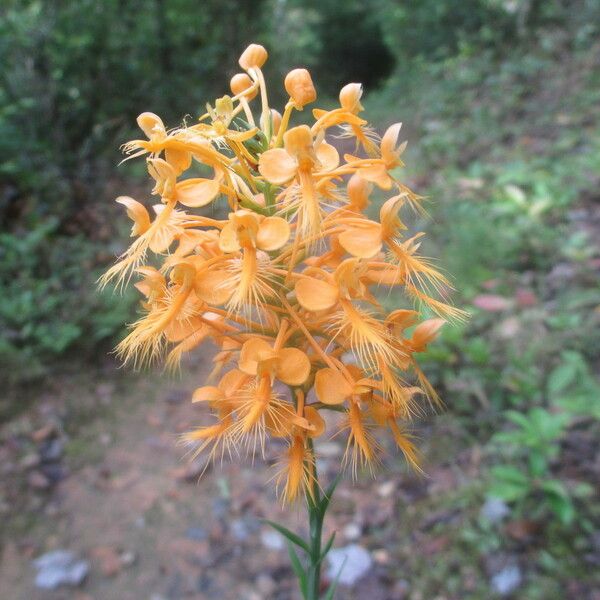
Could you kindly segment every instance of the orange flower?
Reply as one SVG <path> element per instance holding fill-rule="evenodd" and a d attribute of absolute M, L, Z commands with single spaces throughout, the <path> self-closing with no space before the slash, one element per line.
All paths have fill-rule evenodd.
<path fill-rule="evenodd" d="M 395 168 L 403 165 L 400 158 L 406 147 L 406 141 L 398 145 L 398 139 L 402 123 L 396 123 L 388 128 L 381 139 L 380 146 L 380 158 L 361 159 L 350 155 L 345 156 L 346 161 L 356 168 L 359 176 L 366 180 L 377 184 L 381 189 L 388 190 L 393 186 L 394 178 L 388 173 Z"/>
<path fill-rule="evenodd" d="M 294 68 L 283 82 L 290 98 L 281 114 L 270 105 L 262 70 L 268 57 L 266 49 L 253 43 L 240 56 L 242 72 L 230 79 L 231 93 L 212 102 L 196 124 L 168 130 L 158 115 L 142 112 L 137 122 L 147 138 L 124 145 L 129 158 L 145 155 L 158 201 L 150 212 L 146 205 L 125 195 L 117 198 L 131 220 L 133 242 L 101 279 L 103 284 L 114 278 L 123 284 L 136 274 L 143 314 L 117 349 L 121 357 L 137 366 L 165 354 L 168 367 L 176 368 L 182 356 L 209 339 L 217 348 L 210 380 L 221 379 L 214 385 L 204 385 L 195 390 L 192 401 L 205 406 L 214 420 L 182 436 L 194 451 L 208 450 L 212 458 L 230 451 L 263 449 L 272 437 L 286 443 L 275 478 L 285 501 L 292 501 L 303 494 L 314 502 L 320 495 L 316 472 L 320 437 L 330 434 L 344 435 L 346 450 L 343 462 L 354 474 L 377 463 L 382 447 L 378 430 L 387 432 L 409 464 L 418 469 L 418 455 L 405 426 L 410 419 L 439 399 L 417 363 L 417 355 L 428 348 L 447 319 L 462 317 L 462 313 L 447 303 L 448 280 L 418 253 L 422 233 L 405 236 L 404 207 L 416 205 L 417 198 L 392 172 L 400 165 L 405 144 L 398 144 L 400 124 L 392 125 L 380 138 L 362 116 L 362 85 L 352 82 L 340 90 L 339 107 L 329 111 L 314 109 L 312 125 L 289 126 L 294 113 L 317 98 L 309 71 Z M 445 318 L 426 318 L 416 307 L 387 311 L 379 293 L 384 286 L 398 291 Z M 346 154 L 342 160 L 327 136 L 333 126 L 355 139 L 358 156 Z M 373 186 L 389 193 L 376 216 L 368 210 Z M 227 219 L 206 217 L 200 210 L 213 203 L 223 209 Z M 341 421 L 324 419 L 325 410 L 342 413 Z M 252 101 L 260 102 L 258 119 Z M 192 166 L 202 165 L 202 178 Z"/>
<path fill-rule="evenodd" d="M 319 232 L 322 216 L 322 212 L 317 184 L 320 177 L 336 169 L 339 163 L 339 156 L 337 150 L 331 145 L 323 141 L 315 145 L 310 129 L 305 124 L 286 131 L 284 135 L 284 149 L 275 148 L 262 153 L 259 160 L 259 171 L 268 182 L 276 185 L 297 184 L 300 189 L 300 197 L 296 204 L 298 219 L 298 226 L 303 235 L 314 235 Z"/>

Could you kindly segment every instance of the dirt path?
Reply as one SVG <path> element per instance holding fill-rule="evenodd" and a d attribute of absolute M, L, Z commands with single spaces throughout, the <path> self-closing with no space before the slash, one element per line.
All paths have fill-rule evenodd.
<path fill-rule="evenodd" d="M 219 599 L 226 600 L 297 599 L 287 554 L 280 537 L 260 522 L 265 516 L 296 529 L 302 516 L 302 506 L 283 512 L 271 481 L 279 448 L 270 448 L 266 467 L 260 458 L 254 464 L 241 460 L 210 468 L 199 482 L 198 476 L 204 465 L 201 460 L 191 464 L 183 458 L 184 449 L 177 444 L 177 434 L 207 420 L 203 409 L 189 403 L 190 392 L 202 382 L 207 369 L 201 365 L 197 373 L 176 381 L 149 376 L 136 378 L 110 370 L 83 389 L 78 379 L 64 381 L 58 391 L 37 403 L 31 436 L 43 437 L 45 421 L 52 422 L 52 415 L 68 413 L 73 404 L 105 405 L 97 417 L 82 423 L 68 439 L 64 461 L 70 473 L 50 490 L 38 491 L 39 507 L 25 507 L 31 523 L 20 532 L 10 534 L 5 542 L 0 570 L 1 597 L 13 600 L 136 600 Z M 346 481 L 339 489 L 328 529 L 338 529 L 338 544 L 355 542 L 368 543 L 361 535 L 361 528 L 379 529 L 393 516 L 395 482 L 379 478 L 375 484 L 369 478 L 354 486 Z M 32 559 L 54 549 L 68 549 L 91 564 L 89 574 L 80 588 L 43 591 L 35 588 Z M 389 554 L 375 546 L 373 569 L 352 590 L 344 590 L 338 598 L 362 598 L 362 590 L 369 589 L 370 600 L 403 598 L 389 589 Z M 321 470 L 332 475 L 339 465 L 341 449 L 335 441 L 324 444 Z"/>

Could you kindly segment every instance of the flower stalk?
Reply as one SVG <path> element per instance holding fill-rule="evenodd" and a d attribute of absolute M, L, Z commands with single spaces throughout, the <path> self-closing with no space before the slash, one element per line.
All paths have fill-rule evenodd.
<path fill-rule="evenodd" d="M 305 600 L 332 600 L 334 585 L 320 598 L 322 563 L 334 541 L 333 534 L 323 546 L 323 522 L 336 484 L 345 468 L 356 477 L 360 470 L 378 465 L 384 446 L 375 430 L 383 431 L 411 465 L 419 470 L 418 455 L 406 427 L 412 416 L 440 401 L 418 364 L 417 355 L 426 350 L 446 321 L 463 317 L 464 313 L 446 303 L 450 284 L 419 251 L 422 233 L 406 237 L 405 212 L 421 208 L 421 199 L 396 178 L 406 144 L 399 141 L 401 125 L 397 122 L 380 135 L 362 117 L 362 85 L 352 82 L 341 89 L 337 109 L 312 109 L 313 125 L 292 125 L 294 111 L 304 111 L 318 96 L 307 69 L 292 69 L 283 82 L 289 98 L 281 114 L 270 106 L 263 68 L 269 55 L 264 47 L 252 43 L 239 58 L 242 71 L 231 78 L 229 94 L 213 100 L 195 123 L 168 130 L 159 116 L 146 111 L 137 118 L 145 137 L 125 144 L 126 160 L 145 156 L 155 198 L 151 207 L 123 195 L 117 199 L 132 221 L 133 242 L 101 279 L 101 286 L 115 281 L 120 287 L 133 280 L 141 295 L 140 316 L 116 350 L 124 362 L 139 366 L 159 359 L 176 369 L 182 356 L 209 340 L 218 348 L 209 382 L 194 390 L 192 401 L 204 406 L 212 420 L 181 436 L 194 454 L 207 451 L 212 459 L 236 452 L 263 450 L 273 437 L 286 444 L 273 478 L 283 502 L 307 501 L 309 540 L 271 522 L 287 539 L 294 568 Z M 318 484 L 316 439 L 331 432 L 345 440 L 346 450 L 333 483 L 326 491 Z M 354 142 L 354 152 L 339 156 L 331 131 Z M 402 299 L 397 310 L 387 310 L 379 296 L 386 289 Z M 206 217 L 201 210 L 219 204 L 227 210 L 222 218 Z M 368 207 L 379 202 L 379 219 Z M 290 394 L 281 393 L 279 383 L 289 387 Z M 203 177 L 194 169 L 201 164 Z"/>

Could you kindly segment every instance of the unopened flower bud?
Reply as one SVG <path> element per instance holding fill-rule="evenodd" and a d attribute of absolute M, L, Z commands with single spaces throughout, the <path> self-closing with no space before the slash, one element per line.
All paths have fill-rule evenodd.
<path fill-rule="evenodd" d="M 266 113 L 270 116 L 272 124 L 272 133 L 275 134 L 277 133 L 281 124 L 282 116 L 278 111 L 274 109 L 270 109 L 270 113 Z M 260 119 L 260 126 L 263 131 L 266 129 L 265 124 L 264 114 L 261 114 Z"/>
<path fill-rule="evenodd" d="M 275 109 L 271 109 L 271 115 L 273 130 L 273 134 L 277 134 L 281 125 L 282 117 L 281 113 Z"/>
<path fill-rule="evenodd" d="M 310 74 L 306 69 L 294 69 L 287 74 L 284 82 L 285 88 L 297 109 L 302 109 L 305 105 L 315 101 L 317 96 Z"/>
<path fill-rule="evenodd" d="M 254 44 L 250 44 L 244 51 L 240 57 L 239 64 L 243 69 L 247 71 L 252 68 L 261 68 L 268 58 L 268 54 L 266 50 L 262 45 Z"/>
<path fill-rule="evenodd" d="M 360 99 L 363 93 L 362 84 L 358 83 L 351 83 L 344 86 L 340 91 L 339 98 L 341 107 L 350 112 L 355 113 L 355 114 L 364 109 L 360 102 Z"/>
<path fill-rule="evenodd" d="M 237 96 L 241 94 L 253 86 L 253 83 L 250 77 L 245 73 L 238 73 L 231 78 L 230 84 L 230 88 L 233 94 Z M 255 89 L 251 92 L 245 94 L 245 98 L 249 100 L 253 99 L 257 94 L 259 90 Z"/>

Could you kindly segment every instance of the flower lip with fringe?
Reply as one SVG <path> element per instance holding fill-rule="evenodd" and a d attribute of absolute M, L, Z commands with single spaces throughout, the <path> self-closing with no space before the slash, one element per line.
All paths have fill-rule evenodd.
<path fill-rule="evenodd" d="M 263 69 L 269 55 L 261 45 L 251 44 L 238 61 L 244 71 L 231 78 L 231 93 L 215 100 L 197 122 L 168 130 L 159 116 L 146 111 L 137 120 L 146 138 L 130 142 L 123 147 L 129 158 L 145 156 L 158 201 L 150 212 L 145 204 L 126 196 L 117 198 L 131 220 L 133 242 L 101 279 L 101 286 L 113 281 L 122 286 L 136 276 L 142 313 L 116 350 L 123 360 L 136 366 L 162 358 L 173 368 L 184 354 L 210 338 L 219 348 L 211 377 L 219 381 L 196 388 L 192 401 L 207 404 L 214 419 L 181 437 L 195 452 L 206 451 L 213 457 L 242 450 L 264 449 L 270 438 L 282 438 L 287 444 L 274 479 L 284 501 L 290 502 L 304 495 L 315 510 L 319 493 L 315 478 L 319 439 L 332 434 L 344 437 L 347 450 L 343 462 L 355 476 L 359 468 L 377 465 L 383 446 L 377 428 L 387 432 L 410 466 L 419 469 L 418 455 L 406 426 L 411 417 L 440 400 L 417 364 L 416 355 L 427 348 L 446 321 L 464 318 L 466 314 L 446 303 L 451 284 L 419 250 L 421 234 L 406 237 L 405 213 L 421 207 L 421 199 L 397 179 L 406 143 L 399 143 L 400 123 L 394 124 L 379 136 L 363 117 L 362 85 L 350 82 L 340 92 L 340 106 L 331 110 L 313 109 L 314 124 L 291 126 L 293 115 L 316 100 L 316 91 L 308 70 L 293 69 L 283 83 L 290 98 L 281 114 L 269 105 Z M 406 305 L 388 313 L 379 300 L 378 291 L 394 289 Z M 355 150 L 341 158 L 331 139 L 337 136 L 354 139 Z M 380 205 L 378 221 L 366 215 L 375 188 L 388 197 Z M 207 217 L 196 209 L 217 203 L 229 209 L 227 219 Z M 341 419 L 324 420 L 326 410 L 343 414 Z M 204 166 L 202 177 L 197 176 L 197 166 Z"/>

